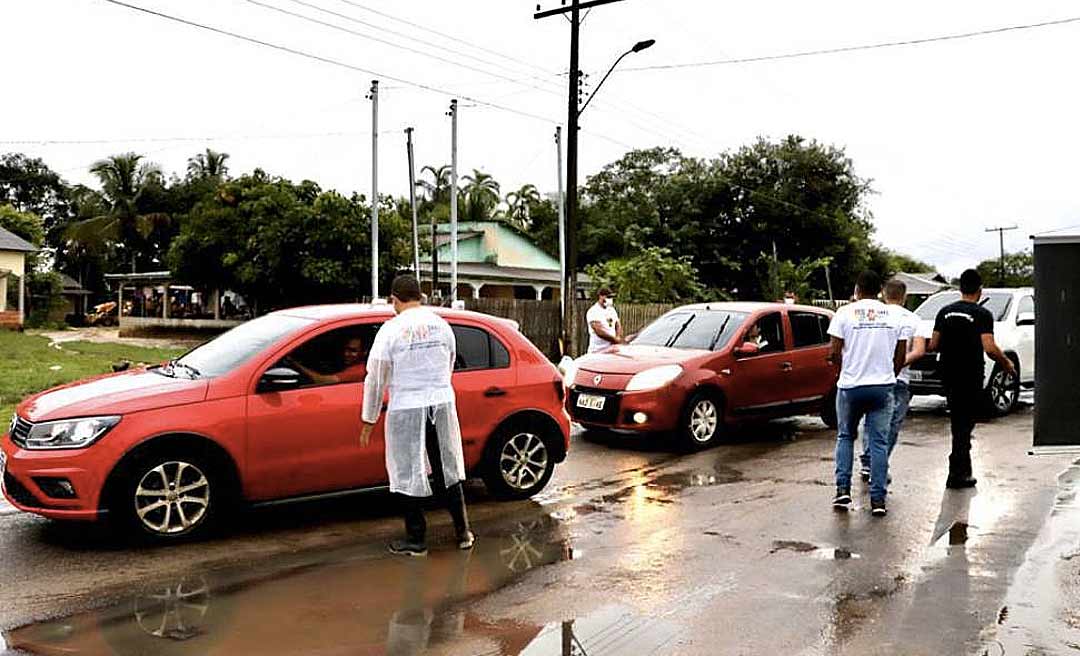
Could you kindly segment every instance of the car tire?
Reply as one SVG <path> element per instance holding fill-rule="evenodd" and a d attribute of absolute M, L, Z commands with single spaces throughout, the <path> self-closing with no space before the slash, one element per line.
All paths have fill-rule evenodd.
<path fill-rule="evenodd" d="M 723 430 L 723 406 L 716 395 L 701 390 L 694 393 L 685 406 L 679 423 L 679 444 L 682 449 L 688 451 L 696 451 L 708 448 L 718 442 Z"/>
<path fill-rule="evenodd" d="M 835 430 L 838 426 L 838 418 L 836 408 L 837 391 L 834 387 L 824 400 L 821 410 L 820 417 L 824 424 L 830 429 Z"/>
<path fill-rule="evenodd" d="M 198 539 L 213 531 L 232 495 L 226 478 L 212 460 L 199 453 L 191 453 L 169 449 L 161 449 L 142 454 L 125 465 L 108 506 L 111 518 L 131 537 L 158 543 L 170 543 Z"/>
<path fill-rule="evenodd" d="M 542 490 L 553 475 L 556 458 L 554 446 L 561 437 L 552 435 L 551 431 L 536 426 L 534 422 L 515 421 L 500 426 L 492 435 L 485 450 L 485 456 L 481 471 L 482 477 L 488 490 L 494 497 L 504 500 L 517 500 L 529 498 Z"/>
<path fill-rule="evenodd" d="M 985 391 L 988 413 L 989 417 L 998 417 L 1007 415 L 1014 411 L 1018 403 L 1020 393 L 1019 370 L 1016 375 L 1009 374 L 999 365 L 995 364 Z"/>

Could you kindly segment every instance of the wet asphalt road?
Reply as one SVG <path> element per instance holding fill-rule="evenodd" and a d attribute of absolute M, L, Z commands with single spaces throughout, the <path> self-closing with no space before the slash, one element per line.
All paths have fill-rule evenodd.
<path fill-rule="evenodd" d="M 947 419 L 940 404 L 928 399 L 914 409 L 894 457 L 889 517 L 871 519 L 865 487 L 856 482 L 857 509 L 840 515 L 831 510 L 833 434 L 816 420 L 801 418 L 740 429 L 718 448 L 690 456 L 671 453 L 661 439 L 577 435 L 571 457 L 539 499 L 507 504 L 486 499 L 481 486 L 472 489 L 470 510 L 480 538 L 473 553 L 453 550 L 445 516 L 432 512 L 432 553 L 427 559 L 390 558 L 382 543 L 401 529 L 387 496 L 374 494 L 326 503 L 251 512 L 237 519 L 226 535 L 209 541 L 164 549 L 133 549 L 85 527 L 63 527 L 25 515 L 0 517 L 0 652 L 54 654 L 472 654 L 498 656 L 566 654 L 1058 654 L 1080 649 L 1080 557 L 1080 513 L 1072 507 L 1080 471 L 1064 456 L 1029 458 L 1032 409 L 978 427 L 974 453 L 980 484 L 975 491 L 946 492 Z"/>

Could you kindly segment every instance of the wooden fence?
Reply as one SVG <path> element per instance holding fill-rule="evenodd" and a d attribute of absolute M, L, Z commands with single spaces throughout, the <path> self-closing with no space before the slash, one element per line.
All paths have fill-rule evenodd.
<path fill-rule="evenodd" d="M 523 334 L 555 362 L 560 355 L 559 342 L 559 302 L 548 301 L 501 299 L 481 299 L 465 299 L 467 309 L 514 320 L 518 323 Z M 633 334 L 675 306 L 667 304 L 620 304 L 616 306 L 625 335 Z M 582 351 L 588 345 L 588 331 L 584 316 L 594 301 L 577 301 L 577 339 Z"/>

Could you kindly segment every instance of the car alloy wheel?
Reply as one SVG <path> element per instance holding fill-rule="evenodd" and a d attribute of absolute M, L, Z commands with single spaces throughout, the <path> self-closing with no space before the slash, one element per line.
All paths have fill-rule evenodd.
<path fill-rule="evenodd" d="M 508 439 L 500 452 L 499 466 L 502 476 L 507 485 L 517 490 L 526 490 L 537 484 L 545 474 L 547 470 L 549 457 L 548 449 L 544 442 L 538 435 L 527 432 L 521 432 Z"/>
<path fill-rule="evenodd" d="M 188 533 L 196 527 L 205 519 L 209 509 L 211 492 L 209 479 L 197 465 L 180 461 L 166 461 L 155 466 L 143 475 L 134 491 L 135 512 L 144 529 L 155 535 L 166 536 Z"/>
<path fill-rule="evenodd" d="M 695 403 L 689 417 L 689 428 L 691 437 L 697 442 L 704 444 L 709 442 L 715 434 L 719 423 L 719 418 L 717 408 L 714 402 L 708 398 L 702 398 Z"/>
<path fill-rule="evenodd" d="M 1011 411 L 1017 402 L 1018 393 L 1016 377 L 1000 368 L 995 368 L 989 387 L 991 402 L 995 411 L 1000 414 L 1005 414 Z"/>

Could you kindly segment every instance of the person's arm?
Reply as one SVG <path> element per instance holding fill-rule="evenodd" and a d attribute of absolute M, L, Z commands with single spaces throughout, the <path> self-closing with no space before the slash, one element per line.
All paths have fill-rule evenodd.
<path fill-rule="evenodd" d="M 912 348 L 906 355 L 905 362 L 905 366 L 909 366 L 919 360 L 927 354 L 927 338 L 920 336 L 913 337 Z"/>
<path fill-rule="evenodd" d="M 376 337 L 367 361 L 362 402 L 360 443 L 361 447 L 365 447 L 369 444 L 371 435 L 382 410 L 382 404 L 392 373 L 392 364 L 388 358 L 384 356 L 387 351 L 381 331 Z"/>
<path fill-rule="evenodd" d="M 617 344 L 621 341 L 618 335 L 610 333 L 606 328 L 601 321 L 591 321 L 590 326 L 598 337 L 613 344 Z"/>
<path fill-rule="evenodd" d="M 842 355 L 844 343 L 844 339 L 834 336 L 830 336 L 831 350 L 827 360 L 838 368 L 842 368 Z"/>
<path fill-rule="evenodd" d="M 330 375 L 322 374 L 310 368 L 303 365 L 297 361 L 290 357 L 285 357 L 285 363 L 295 368 L 306 376 L 316 384 L 333 384 L 339 382 L 339 377 L 335 375 Z"/>
<path fill-rule="evenodd" d="M 986 354 L 994 360 L 1007 372 L 1014 375 L 1016 374 L 1016 367 L 1012 360 L 1005 355 L 997 344 L 992 333 L 983 333 L 981 337 L 983 349 Z"/>
<path fill-rule="evenodd" d="M 616 332 L 616 336 L 621 344 L 624 340 L 623 329 L 620 319 L 616 318 L 616 326 L 615 324 Z"/>
<path fill-rule="evenodd" d="M 898 375 L 904 368 L 906 363 L 907 347 L 907 339 L 900 339 L 897 342 L 894 352 L 894 375 Z"/>

